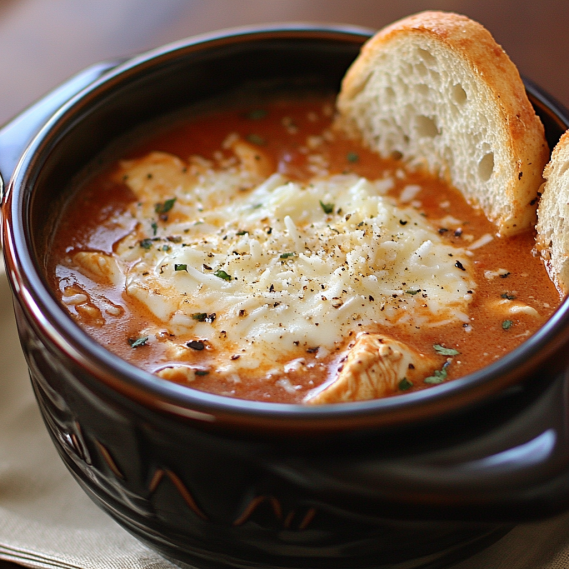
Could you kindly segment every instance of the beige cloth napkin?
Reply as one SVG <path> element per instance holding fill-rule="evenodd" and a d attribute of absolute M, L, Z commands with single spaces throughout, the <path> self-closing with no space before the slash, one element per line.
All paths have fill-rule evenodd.
<path fill-rule="evenodd" d="M 142 545 L 91 503 L 61 462 L 48 436 L 35 403 L 16 332 L 8 284 L 0 266 L 0 544 L 0 558 L 32 568 L 115 569 L 176 569 L 173 565 Z M 455 569 L 569 569 L 569 514 L 555 519 L 537 524 L 518 526 L 495 545 L 458 565 Z"/>

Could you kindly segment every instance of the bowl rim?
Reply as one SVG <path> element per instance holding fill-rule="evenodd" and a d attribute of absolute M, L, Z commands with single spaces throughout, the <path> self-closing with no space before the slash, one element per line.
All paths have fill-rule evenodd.
<path fill-rule="evenodd" d="M 31 241 L 24 206 L 31 201 L 25 191 L 47 145 L 89 106 L 89 102 L 112 91 L 114 86 L 167 60 L 181 56 L 190 51 L 200 51 L 224 44 L 263 41 L 267 39 L 314 40 L 324 39 L 362 44 L 374 31 L 356 26 L 292 23 L 233 28 L 205 34 L 171 43 L 135 56 L 120 64 L 74 96 L 49 119 L 27 147 L 16 168 L 4 200 L 4 252 L 8 275 L 15 295 L 28 316 L 47 338 L 77 365 L 113 391 L 144 406 L 181 418 L 204 423 L 228 423 L 243 427 L 313 431 L 337 431 L 361 426 L 400 425 L 437 416 L 475 405 L 522 380 L 529 372 L 540 368 L 567 343 L 564 332 L 569 326 L 569 300 L 565 299 L 545 325 L 518 347 L 495 362 L 476 372 L 425 390 L 376 400 L 317 406 L 249 401 L 203 392 L 164 380 L 123 360 L 92 340 L 72 319 L 56 299 L 44 279 L 40 266 L 31 253 Z M 562 123 L 569 127 L 569 114 L 558 102 L 529 82 L 526 86 L 532 98 L 551 110 Z"/>

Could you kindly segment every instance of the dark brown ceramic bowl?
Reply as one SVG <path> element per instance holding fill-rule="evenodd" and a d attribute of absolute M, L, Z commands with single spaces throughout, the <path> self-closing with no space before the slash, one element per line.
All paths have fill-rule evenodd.
<path fill-rule="evenodd" d="M 19 329 L 34 388 L 45 422 L 63 461 L 91 498 L 129 531 L 166 556 L 201 567 L 370 567 L 385 568 L 444 567 L 501 536 L 513 523 L 552 515 L 569 507 L 569 461 L 568 396 L 569 308 L 566 301 L 548 323 L 521 347 L 480 372 L 425 391 L 377 401 L 317 407 L 258 403 L 211 395 L 166 382 L 123 361 L 93 342 L 62 309 L 45 280 L 45 259 L 56 210 L 70 181 L 118 138 L 163 115 L 209 100 L 246 85 L 260 90 L 301 89 L 335 90 L 369 32 L 359 29 L 292 25 L 231 31 L 187 40 L 120 63 L 96 66 L 76 77 L 0 130 L 0 170 L 8 186 L 3 199 L 3 243 Z M 529 95 L 546 126 L 551 145 L 569 125 L 568 113 L 533 85 L 527 84 Z"/>

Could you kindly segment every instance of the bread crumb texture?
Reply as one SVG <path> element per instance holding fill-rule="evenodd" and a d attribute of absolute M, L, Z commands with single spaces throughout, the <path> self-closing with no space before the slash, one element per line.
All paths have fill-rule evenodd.
<path fill-rule="evenodd" d="M 413 168 L 425 168 L 456 186 L 471 204 L 479 206 L 504 236 L 516 234 L 533 227 L 543 168 L 547 161 L 549 152 L 542 125 L 527 97 L 523 83 L 514 64 L 483 26 L 463 16 L 440 12 L 423 12 L 397 22 L 380 31 L 364 45 L 360 55 L 346 74 L 338 100 L 339 117 L 335 126 L 363 140 L 365 144 L 385 157 L 401 157 Z"/>

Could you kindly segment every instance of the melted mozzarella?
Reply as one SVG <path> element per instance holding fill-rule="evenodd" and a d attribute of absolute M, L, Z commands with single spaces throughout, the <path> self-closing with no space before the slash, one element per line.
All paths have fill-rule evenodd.
<path fill-rule="evenodd" d="M 319 357 L 345 342 L 349 333 L 375 326 L 420 329 L 459 320 L 468 321 L 468 305 L 475 287 L 470 262 L 464 250 L 444 243 L 434 227 L 412 207 L 399 206 L 384 193 L 391 185 L 384 180 L 373 182 L 351 175 L 316 178 L 306 185 L 292 182 L 276 174 L 262 181 L 258 174 L 237 165 L 214 170 L 209 163 L 196 162 L 187 170 L 179 159 L 163 153 L 154 153 L 145 158 L 123 163 L 121 175 L 140 201 L 132 208 L 138 227 L 118 245 L 117 264 L 124 276 L 126 293 L 146 306 L 172 335 L 189 334 L 225 351 L 246 351 L 249 356 L 230 363 L 229 375 L 245 367 L 254 368 L 263 360 L 286 362 L 286 355 L 299 347 L 319 347 Z"/>

